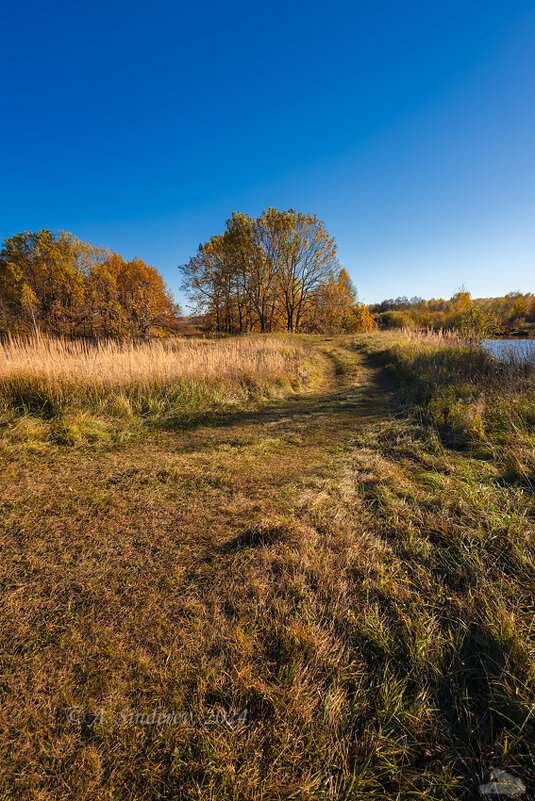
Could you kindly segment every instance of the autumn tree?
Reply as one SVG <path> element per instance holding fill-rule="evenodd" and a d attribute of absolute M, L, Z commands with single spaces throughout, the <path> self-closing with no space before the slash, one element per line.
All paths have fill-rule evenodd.
<path fill-rule="evenodd" d="M 344 330 L 349 333 L 360 332 L 368 332 L 372 331 L 378 327 L 376 322 L 367 305 L 356 301 L 349 311 L 343 323 Z"/>
<path fill-rule="evenodd" d="M 426 300 L 419 298 L 399 298 L 385 300 L 373 306 L 371 310 L 381 327 L 389 327 L 402 316 L 405 322 L 422 328 L 445 329 L 452 329 L 465 332 L 472 331 L 478 337 L 490 334 L 503 333 L 527 326 L 535 320 L 535 299 L 533 293 L 510 292 L 504 296 L 491 298 L 473 298 L 467 290 L 461 288 L 448 300 L 437 298 Z"/>
<path fill-rule="evenodd" d="M 42 331 L 58 335 L 81 336 L 122 336 L 126 335 L 150 337 L 153 326 L 176 321 L 177 311 L 161 277 L 157 270 L 138 259 L 128 262 L 117 254 L 99 249 L 64 231 L 55 234 L 48 230 L 36 232 L 24 232 L 5 240 L 0 255 L 0 330 L 17 332 Z"/>
<path fill-rule="evenodd" d="M 317 290 L 313 301 L 310 305 L 310 314 L 311 320 L 308 326 L 313 330 L 332 331 L 346 330 L 354 307 L 357 301 L 356 292 L 346 268 L 341 268 L 338 272 L 332 268 Z"/>
<path fill-rule="evenodd" d="M 276 324 L 277 302 L 277 283 L 278 277 L 276 251 L 276 237 L 273 227 L 269 225 L 265 214 L 255 220 L 251 216 L 233 212 L 229 228 L 232 234 L 237 233 L 240 246 L 240 278 L 248 305 L 248 313 L 253 325 L 261 332 L 272 330 Z"/>
<path fill-rule="evenodd" d="M 256 218 L 236 212 L 227 220 L 225 232 L 200 245 L 196 254 L 180 268 L 184 281 L 183 287 L 189 294 L 197 311 L 204 314 L 219 331 L 238 332 L 254 329 L 262 332 L 283 328 L 290 332 L 302 330 L 310 326 L 314 316 L 311 310 L 318 302 L 320 290 L 330 280 L 330 276 L 339 273 L 334 240 L 328 234 L 322 221 L 314 216 L 291 209 L 285 211 L 269 208 Z"/>
<path fill-rule="evenodd" d="M 35 331 L 41 323 L 48 329 L 59 334 L 74 334 L 84 313 L 84 279 L 89 266 L 98 256 L 98 251 L 89 244 L 82 242 L 71 234 L 61 231 L 56 235 L 47 229 L 36 233 L 24 232 L 6 240 L 0 255 L 0 284 L 2 295 L 7 298 L 14 316 L 24 322 L 30 320 Z"/>
<path fill-rule="evenodd" d="M 204 316 L 209 325 L 219 331 L 232 331 L 232 284 L 230 266 L 226 253 L 223 238 L 214 236 L 207 243 L 199 245 L 197 253 L 189 262 L 181 267 L 183 286 L 188 292 L 191 300 L 197 313 Z"/>
<path fill-rule="evenodd" d="M 272 231 L 278 290 L 285 316 L 286 330 L 291 332 L 299 331 L 306 308 L 314 293 L 332 269 L 337 266 L 335 241 L 327 233 L 324 223 L 314 215 L 298 212 L 293 209 L 282 211 L 270 208 L 263 215 L 267 227 Z"/>
<path fill-rule="evenodd" d="M 119 268 L 118 279 L 118 293 L 120 305 L 124 310 L 129 321 L 132 335 L 151 339 L 151 328 L 156 325 L 167 325 L 173 318 L 175 310 L 172 298 L 164 283 L 163 278 L 155 267 L 145 264 L 141 259 L 137 258 L 129 262 L 123 261 Z"/>
<path fill-rule="evenodd" d="M 95 263 L 90 269 L 87 276 L 87 315 L 84 321 L 84 334 L 89 332 L 92 336 L 115 337 L 124 337 L 128 332 L 129 325 L 128 318 L 128 311 L 121 302 L 120 288 L 121 274 L 125 263 L 123 258 L 114 252 L 105 252 L 103 259 Z"/>

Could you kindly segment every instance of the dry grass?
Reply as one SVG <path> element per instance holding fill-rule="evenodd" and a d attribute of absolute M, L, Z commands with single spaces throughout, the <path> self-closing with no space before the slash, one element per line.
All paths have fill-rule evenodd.
<path fill-rule="evenodd" d="M 146 343 L 124 343 L 109 341 L 95 344 L 42 337 L 38 339 L 9 339 L 0 346 L 0 379 L 5 383 L 24 378 L 37 382 L 44 381 L 59 388 L 72 382 L 94 392 L 118 391 L 131 385 L 168 386 L 178 381 L 201 381 L 215 384 L 221 381 L 262 380 L 269 381 L 299 379 L 299 361 L 303 353 L 303 346 L 299 341 L 276 337 L 252 337 L 219 339 L 175 339 L 157 340 L 150 346 Z"/>
<path fill-rule="evenodd" d="M 534 496 L 523 487 L 501 483 L 498 465 L 444 445 L 430 420 L 389 414 L 391 389 L 368 364 L 362 350 L 381 352 L 389 344 L 384 337 L 311 342 L 319 364 L 331 363 L 330 383 L 315 394 L 292 397 L 227 419 L 225 424 L 181 430 L 158 430 L 130 445 L 97 453 L 57 445 L 21 454 L 16 444 L 6 447 L 0 498 L 2 715 L 0 799 L 40 801 L 153 801 L 172 798 L 181 801 L 331 801 L 474 799 L 493 766 L 521 776 L 531 793 L 535 776 L 535 639 L 533 630 L 535 579 Z M 187 715 L 178 725 L 135 722 L 129 714 L 158 711 Z M 73 705 L 86 711 L 86 720 L 72 726 L 64 711 Z"/>
<path fill-rule="evenodd" d="M 109 418 L 143 417 L 154 422 L 179 424 L 199 420 L 205 415 L 264 398 L 284 395 L 313 384 L 321 374 L 306 345 L 298 340 L 280 337 L 248 337 L 222 340 L 176 339 L 157 341 L 150 348 L 148 344 L 124 344 L 108 342 L 95 345 L 54 339 L 10 340 L 0 346 L 0 403 L 6 412 L 15 412 L 18 434 L 23 438 L 23 428 L 35 433 L 40 424 L 26 420 L 21 429 L 19 413 L 47 419 L 57 419 L 78 411 L 78 427 L 98 429 L 99 422 L 87 417 L 93 415 Z M 67 423 L 71 428 L 74 424 L 70 418 Z"/>
<path fill-rule="evenodd" d="M 446 444 L 470 448 L 474 455 L 485 456 L 501 466 L 503 480 L 516 481 L 535 488 L 535 366 L 532 360 L 519 358 L 497 359 L 476 346 L 468 346 L 453 334 L 446 335 L 405 332 L 401 335 L 385 335 L 368 340 L 368 349 L 403 383 L 406 402 L 413 414 L 435 426 Z"/>

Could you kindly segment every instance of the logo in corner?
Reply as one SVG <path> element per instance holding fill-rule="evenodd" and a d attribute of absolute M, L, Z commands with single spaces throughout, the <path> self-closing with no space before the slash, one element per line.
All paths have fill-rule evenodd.
<path fill-rule="evenodd" d="M 490 783 L 479 785 L 479 791 L 481 795 L 510 795 L 521 794 L 525 792 L 525 786 L 521 779 L 499 769 L 492 768 L 490 775 Z"/>

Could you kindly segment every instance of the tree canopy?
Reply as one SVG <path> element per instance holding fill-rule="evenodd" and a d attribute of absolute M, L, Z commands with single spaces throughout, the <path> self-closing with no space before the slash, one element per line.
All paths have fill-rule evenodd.
<path fill-rule="evenodd" d="M 149 337 L 154 326 L 175 326 L 178 310 L 157 269 L 137 258 L 129 262 L 113 251 L 97 248 L 64 231 L 54 233 L 47 229 L 36 232 L 23 232 L 5 240 L 0 255 L 0 332 L 45 332 L 58 335 L 120 337 Z"/>
<path fill-rule="evenodd" d="M 317 216 L 292 209 L 280 211 L 269 207 L 257 217 L 235 211 L 227 222 L 225 231 L 199 246 L 197 253 L 180 270 L 184 280 L 183 286 L 197 310 L 214 329 L 231 333 L 250 331 L 285 331 L 355 330 L 359 327 L 374 327 L 373 319 L 359 303 L 347 271 L 338 263 L 335 240 L 328 233 L 324 224 Z"/>
<path fill-rule="evenodd" d="M 481 336 L 496 333 L 527 329 L 535 322 L 535 296 L 531 293 L 511 292 L 504 296 L 491 298 L 472 298 L 470 293 L 462 287 L 449 299 L 435 299 L 425 300 L 418 297 L 389 299 L 369 308 L 381 328 L 412 327 L 459 330 L 464 336 L 471 332 Z"/>

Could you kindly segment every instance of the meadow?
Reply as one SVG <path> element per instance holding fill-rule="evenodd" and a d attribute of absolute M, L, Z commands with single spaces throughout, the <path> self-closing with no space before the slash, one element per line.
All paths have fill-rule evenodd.
<path fill-rule="evenodd" d="M 474 343 L 467 343 L 454 333 L 416 333 L 406 330 L 402 336 L 384 333 L 381 337 L 369 338 L 369 350 L 399 382 L 405 403 L 412 413 L 436 429 L 443 442 L 457 448 L 470 448 L 472 455 L 490 458 L 499 468 L 505 481 L 524 481 L 530 489 L 535 481 L 535 367 L 529 353 L 510 353 L 505 361 L 497 359 Z"/>
<path fill-rule="evenodd" d="M 0 357 L 2 607 L 0 613 L 2 799 L 263 801 L 345 799 L 475 799 L 494 766 L 519 777 L 530 793 L 535 785 L 535 548 L 533 367 L 503 363 L 451 336 L 383 332 L 345 336 L 273 336 L 92 346 L 50 340 L 5 342 Z"/>
<path fill-rule="evenodd" d="M 42 336 L 38 338 L 8 338 L 0 347 L 0 406 L 6 420 L 12 422 L 11 433 L 30 434 L 35 439 L 58 436 L 75 441 L 97 442 L 108 439 L 111 432 L 117 437 L 141 423 L 153 425 L 184 425 L 233 407 L 244 406 L 253 401 L 288 394 L 313 383 L 320 374 L 305 343 L 290 340 L 282 335 L 270 338 L 187 339 L 173 338 L 141 343 L 107 341 L 95 344 L 78 340 L 73 341 Z"/>

